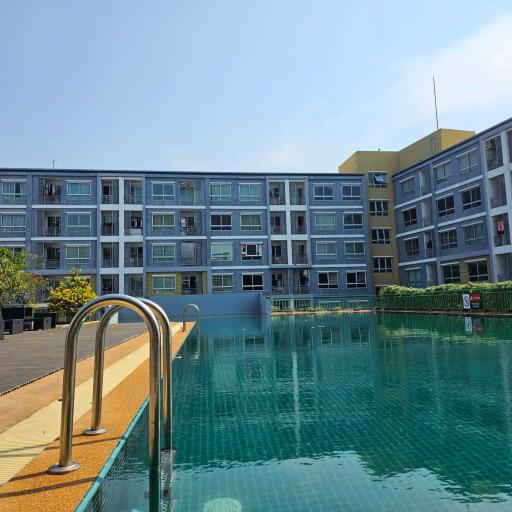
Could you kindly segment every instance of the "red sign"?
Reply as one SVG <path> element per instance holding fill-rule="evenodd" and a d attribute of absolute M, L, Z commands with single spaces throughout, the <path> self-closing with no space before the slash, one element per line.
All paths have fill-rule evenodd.
<path fill-rule="evenodd" d="M 481 296 L 480 292 L 471 292 L 470 295 L 470 300 L 471 308 L 474 309 L 480 309 L 481 305 Z"/>

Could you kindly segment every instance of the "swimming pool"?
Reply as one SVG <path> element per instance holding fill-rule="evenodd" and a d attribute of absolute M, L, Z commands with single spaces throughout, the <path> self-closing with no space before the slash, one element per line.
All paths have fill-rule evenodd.
<path fill-rule="evenodd" d="M 261 317 L 202 320 L 200 332 L 188 339 L 174 363 L 174 445 L 176 452 L 172 490 L 173 510 L 178 512 L 205 511 L 305 511 L 332 510 L 355 511 L 505 511 L 512 507 L 512 320 L 487 318 L 471 320 L 460 317 L 361 313 L 348 315 Z M 147 452 L 146 417 L 143 413 L 100 489 L 84 509 L 92 511 L 147 510 Z"/>

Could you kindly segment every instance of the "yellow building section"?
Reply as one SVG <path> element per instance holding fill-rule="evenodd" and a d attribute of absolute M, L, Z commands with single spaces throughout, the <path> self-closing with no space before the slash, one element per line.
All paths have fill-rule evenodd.
<path fill-rule="evenodd" d="M 367 175 L 366 184 L 368 201 L 369 223 L 369 234 L 368 239 L 373 270 L 373 284 L 377 293 L 382 287 L 394 284 L 399 284 L 398 263 L 398 251 L 396 241 L 396 230 L 394 210 L 394 199 L 392 183 L 393 174 L 429 158 L 442 151 L 474 135 L 473 131 L 447 129 L 439 129 L 398 151 L 356 151 L 337 168 L 340 173 L 355 173 Z M 378 244 L 372 243 L 372 233 L 379 228 L 390 228 L 390 244 Z M 391 272 L 375 272 L 374 261 L 376 257 L 392 257 L 392 263 Z M 370 205 L 372 201 L 387 201 L 388 215 L 380 216 L 372 215 Z M 372 172 L 387 173 L 387 185 L 376 186 L 370 176 Z"/>

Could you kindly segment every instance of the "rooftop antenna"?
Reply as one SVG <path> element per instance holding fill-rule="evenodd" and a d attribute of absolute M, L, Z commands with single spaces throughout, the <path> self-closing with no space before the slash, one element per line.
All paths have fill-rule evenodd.
<path fill-rule="evenodd" d="M 55 169 L 55 161 L 56 163 L 57 159 L 52 159 L 50 163 L 52 164 L 52 169 Z"/>
<path fill-rule="evenodd" d="M 437 100 L 436 89 L 435 76 L 433 75 L 432 77 L 433 81 L 433 85 L 434 101 L 435 106 L 436 126 L 436 130 L 438 130 L 439 129 L 438 114 Z"/>

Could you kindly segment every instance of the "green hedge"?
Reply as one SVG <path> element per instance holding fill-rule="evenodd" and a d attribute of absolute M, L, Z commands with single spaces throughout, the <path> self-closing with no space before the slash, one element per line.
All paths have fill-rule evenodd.
<path fill-rule="evenodd" d="M 429 310 L 437 310 L 446 311 L 463 309 L 462 293 L 481 292 L 481 309 L 489 311 L 512 311 L 512 281 L 498 283 L 471 282 L 460 284 L 449 284 L 425 288 L 412 288 L 400 286 L 391 286 L 384 288 L 376 299 L 376 307 L 386 309 Z"/>

